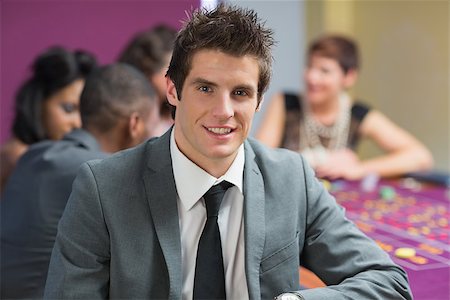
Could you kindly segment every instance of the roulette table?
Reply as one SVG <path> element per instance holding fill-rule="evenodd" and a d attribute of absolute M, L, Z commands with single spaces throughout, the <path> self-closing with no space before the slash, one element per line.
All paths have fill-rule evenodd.
<path fill-rule="evenodd" d="M 330 193 L 335 196 L 337 202 L 345 208 L 347 217 L 353 221 L 363 232 L 376 241 L 379 246 L 388 253 L 397 264 L 404 268 L 407 273 L 414 298 L 419 300 L 423 299 L 450 300 L 450 188 L 446 186 L 420 182 L 410 178 L 378 180 L 368 191 L 360 181 L 342 181 L 324 182 Z M 397 257 L 396 252 L 400 248 L 409 248 L 414 250 L 412 256 L 404 258 Z M 321 286 L 316 280 L 312 279 L 300 284 L 306 287 Z"/>

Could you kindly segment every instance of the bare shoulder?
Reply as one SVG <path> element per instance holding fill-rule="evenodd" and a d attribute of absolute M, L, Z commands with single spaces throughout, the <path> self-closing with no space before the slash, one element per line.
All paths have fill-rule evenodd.
<path fill-rule="evenodd" d="M 392 151 L 404 148 L 423 147 L 423 145 L 410 133 L 405 129 L 402 128 L 381 112 L 377 110 L 371 110 L 367 115 L 361 125 L 361 134 L 375 141 L 380 147 L 386 151 Z"/>
<path fill-rule="evenodd" d="M 22 142 L 16 138 L 10 138 L 6 143 L 1 146 L 0 151 L 0 156 L 2 168 L 3 171 L 3 166 L 14 166 L 20 157 L 25 153 L 29 146 Z"/>
<path fill-rule="evenodd" d="M 397 125 L 384 114 L 378 110 L 374 109 L 371 109 L 363 120 L 360 129 L 362 134 L 366 136 L 370 136 L 378 132 L 382 132 L 391 129 L 395 128 L 397 129 L 401 128 Z"/>
<path fill-rule="evenodd" d="M 273 95 L 267 104 L 261 124 L 256 134 L 256 138 L 265 144 L 271 147 L 278 147 L 280 146 L 283 133 L 286 114 L 284 102 L 284 93 L 278 93 Z"/>
<path fill-rule="evenodd" d="M 15 167 L 17 163 L 21 156 L 25 153 L 29 146 L 27 145 L 16 138 L 11 138 L 4 144 L 0 148 L 0 179 L 1 191 L 5 184 L 7 179 Z"/>
<path fill-rule="evenodd" d="M 284 103 L 284 97 L 285 99 L 284 93 L 278 92 L 279 93 L 275 93 L 270 99 L 270 103 L 268 104 L 272 107 L 277 106 L 277 107 L 281 106 L 282 107 Z"/>

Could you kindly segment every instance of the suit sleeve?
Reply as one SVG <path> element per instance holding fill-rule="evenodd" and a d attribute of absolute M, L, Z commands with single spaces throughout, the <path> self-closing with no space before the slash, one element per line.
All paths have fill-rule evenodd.
<path fill-rule="evenodd" d="M 100 197 L 94 176 L 88 164 L 84 164 L 80 170 L 74 182 L 72 192 L 63 215 L 58 226 L 58 231 L 51 258 L 45 291 L 44 298 L 49 299 L 65 299 L 69 298 L 80 299 L 107 298 L 109 289 L 109 266 L 110 258 L 108 230 L 104 220 Z"/>
<path fill-rule="evenodd" d="M 344 209 L 338 205 L 333 197 L 325 190 L 323 186 L 315 177 L 308 165 L 304 163 L 304 170 L 307 195 L 307 220 L 304 246 L 301 256 L 302 265 L 314 272 L 326 283 L 327 287 L 298 291 L 306 300 L 325 299 L 411 299 L 411 295 L 406 274 L 403 269 L 396 265 L 384 251 L 373 241 L 364 234 L 350 221 L 346 218 Z"/>

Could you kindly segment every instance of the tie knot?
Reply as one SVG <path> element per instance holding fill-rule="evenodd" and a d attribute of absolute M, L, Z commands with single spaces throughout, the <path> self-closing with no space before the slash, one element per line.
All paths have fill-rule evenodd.
<path fill-rule="evenodd" d="M 218 184 L 213 186 L 205 193 L 203 197 L 204 197 L 207 213 L 207 217 L 217 217 L 221 203 L 222 200 L 224 195 L 228 188 L 229 188 L 233 185 L 232 184 L 226 181 L 222 181 L 222 182 Z"/>

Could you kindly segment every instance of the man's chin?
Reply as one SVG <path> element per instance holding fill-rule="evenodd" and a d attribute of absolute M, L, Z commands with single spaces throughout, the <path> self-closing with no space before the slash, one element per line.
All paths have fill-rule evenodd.
<path fill-rule="evenodd" d="M 209 152 L 209 155 L 208 155 L 210 158 L 215 160 L 228 159 L 235 156 L 237 152 L 237 149 L 231 149 L 228 147 L 211 147 L 208 152 Z"/>

